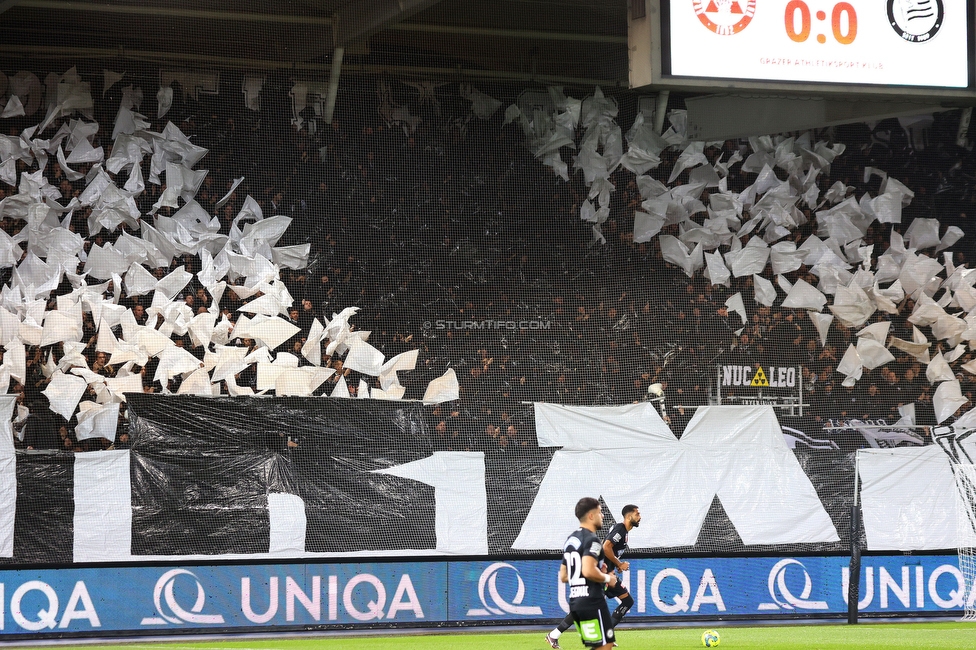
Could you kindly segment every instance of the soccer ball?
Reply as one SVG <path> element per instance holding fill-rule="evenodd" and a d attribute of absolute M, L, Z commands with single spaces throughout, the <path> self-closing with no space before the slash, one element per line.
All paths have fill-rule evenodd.
<path fill-rule="evenodd" d="M 719 645 L 720 641 L 720 637 L 718 632 L 714 630 L 706 630 L 702 635 L 701 639 L 702 641 L 702 645 L 706 647 L 714 647 Z"/>

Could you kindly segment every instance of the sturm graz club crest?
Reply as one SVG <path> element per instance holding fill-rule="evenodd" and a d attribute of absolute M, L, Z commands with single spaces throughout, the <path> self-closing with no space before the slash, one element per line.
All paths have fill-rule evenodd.
<path fill-rule="evenodd" d="M 739 33 L 748 26 L 754 15 L 756 8 L 756 0 L 693 0 L 693 7 L 696 14 L 703 25 L 718 35 L 731 35 Z"/>
<path fill-rule="evenodd" d="M 889 23 L 897 34 L 903 39 L 910 42 L 926 42 L 936 36 L 944 21 L 944 9 L 943 0 L 887 0 L 887 14 Z"/>

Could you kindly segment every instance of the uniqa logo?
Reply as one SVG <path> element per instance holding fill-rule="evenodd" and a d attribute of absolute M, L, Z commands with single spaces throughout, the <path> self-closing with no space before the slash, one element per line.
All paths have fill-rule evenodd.
<path fill-rule="evenodd" d="M 185 569 L 173 569 L 163 574 L 157 581 L 154 589 L 153 596 L 155 606 L 158 617 L 142 618 L 141 625 L 164 625 L 168 622 L 175 624 L 189 623 L 206 624 L 221 624 L 225 622 L 222 615 L 206 615 L 200 613 L 204 606 L 206 599 L 204 588 L 195 574 Z M 188 612 L 177 602 L 174 592 L 176 578 L 182 575 L 188 576 L 196 582 L 197 592 L 196 601 Z M 164 600 L 170 614 L 165 613 L 163 605 Z"/>
<path fill-rule="evenodd" d="M 481 574 L 478 585 L 479 596 L 484 608 L 472 608 L 467 612 L 467 616 L 480 616 L 512 614 L 521 615 L 542 615 L 542 607 L 521 605 L 525 594 L 525 585 L 519 573 L 513 565 L 502 562 L 497 562 L 488 566 Z M 517 591 L 511 603 L 507 602 L 498 591 L 497 581 L 499 573 L 502 569 L 509 569 L 514 572 L 517 582 Z M 492 602 L 493 606 L 489 605 L 486 596 L 486 592 Z"/>
<path fill-rule="evenodd" d="M 770 571 L 768 579 L 768 592 L 775 603 L 763 603 L 758 606 L 759 610 L 797 609 L 816 610 L 824 610 L 828 609 L 827 601 L 816 601 L 808 600 L 812 590 L 812 582 L 809 574 L 802 563 L 794 559 L 785 559 L 776 563 Z M 787 588 L 786 577 L 787 569 L 792 565 L 798 565 L 803 572 L 804 586 L 798 598 Z"/>

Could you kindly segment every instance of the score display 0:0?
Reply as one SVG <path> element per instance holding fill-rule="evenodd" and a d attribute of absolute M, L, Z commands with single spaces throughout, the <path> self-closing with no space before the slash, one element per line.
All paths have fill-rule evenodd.
<path fill-rule="evenodd" d="M 811 10 L 804 0 L 792 0 L 786 5 L 785 16 L 785 25 L 787 34 L 792 41 L 800 43 L 805 41 L 810 37 L 812 18 Z M 846 2 L 841 2 L 834 5 L 831 14 L 831 26 L 834 39 L 839 43 L 845 45 L 853 43 L 857 32 L 857 17 L 853 6 Z M 827 18 L 824 11 L 816 11 L 816 19 L 821 22 Z M 817 41 L 822 44 L 826 42 L 826 36 L 822 34 L 817 34 Z M 841 20 L 846 17 L 846 32 Z M 799 29 L 796 28 L 799 21 Z"/>

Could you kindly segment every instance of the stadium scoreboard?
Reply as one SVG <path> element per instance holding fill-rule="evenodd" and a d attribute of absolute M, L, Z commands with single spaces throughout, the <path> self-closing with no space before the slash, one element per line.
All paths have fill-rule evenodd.
<path fill-rule="evenodd" d="M 879 94 L 928 97 L 976 98 L 974 78 L 973 0 L 634 0 L 630 3 L 629 32 L 631 86 L 711 90 L 732 89 L 807 91 L 818 93 Z"/>

